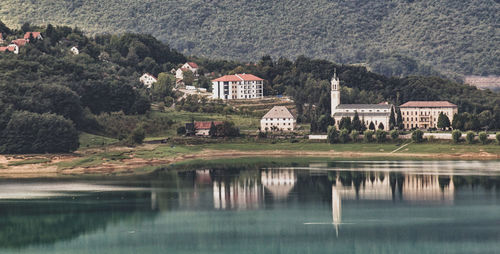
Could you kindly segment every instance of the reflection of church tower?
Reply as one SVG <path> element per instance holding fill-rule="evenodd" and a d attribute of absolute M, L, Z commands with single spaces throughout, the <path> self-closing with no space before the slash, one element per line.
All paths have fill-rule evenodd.
<path fill-rule="evenodd" d="M 336 186 L 332 184 L 332 216 L 333 224 L 336 230 L 336 234 L 338 238 L 339 229 L 339 226 L 341 222 L 341 197 L 337 190 Z"/>
<path fill-rule="evenodd" d="M 336 74 L 336 70 L 335 69 L 334 75 L 331 80 L 331 115 L 333 116 L 337 107 L 340 103 L 340 83 L 339 79 Z"/>

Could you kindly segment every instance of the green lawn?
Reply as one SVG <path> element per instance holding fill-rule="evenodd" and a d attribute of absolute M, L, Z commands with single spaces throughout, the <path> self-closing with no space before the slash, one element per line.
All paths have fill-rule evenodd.
<path fill-rule="evenodd" d="M 101 136 L 96 135 L 83 132 L 83 133 L 80 134 L 79 139 L 80 145 L 80 149 L 85 148 L 93 148 L 106 146 L 112 144 L 116 143 L 119 141 L 117 139 Z"/>

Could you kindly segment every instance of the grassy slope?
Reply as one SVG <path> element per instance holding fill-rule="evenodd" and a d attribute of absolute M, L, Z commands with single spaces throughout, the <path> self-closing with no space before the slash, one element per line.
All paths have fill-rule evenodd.
<path fill-rule="evenodd" d="M 171 1 L 151 0 L 147 1 L 117 0 L 80 1 L 76 0 L 3 0 L 0 9 L 0 16 L 8 25 L 18 26 L 24 22 L 62 24 L 80 27 L 92 33 L 133 31 L 151 34 L 167 42 L 184 53 L 202 56 L 220 57 L 245 60 L 258 58 L 264 54 L 292 57 L 300 55 L 323 58 L 342 63 L 364 62 L 372 52 L 401 53 L 418 59 L 441 70 L 477 74 L 498 72 L 498 43 L 500 3 L 494 0 L 468 0 L 460 2 L 449 0 L 434 0 L 418 1 L 402 0 L 388 1 L 292 0 L 270 1 L 263 0 L 251 1 L 241 1 L 223 0 L 207 2 L 202 0 Z"/>

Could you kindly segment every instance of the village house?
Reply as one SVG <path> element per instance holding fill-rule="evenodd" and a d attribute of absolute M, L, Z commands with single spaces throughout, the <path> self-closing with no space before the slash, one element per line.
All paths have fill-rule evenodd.
<path fill-rule="evenodd" d="M 14 44 L 10 44 L 10 45 L 4 47 L 0 47 L 0 52 L 8 52 L 6 51 L 13 52 L 15 54 L 19 54 L 19 48 L 18 46 Z"/>
<path fill-rule="evenodd" d="M 265 114 L 262 118 L 260 123 L 260 127 L 261 131 L 275 131 L 273 130 L 282 131 L 293 131 L 296 127 L 296 119 L 285 106 L 275 106 Z"/>
<path fill-rule="evenodd" d="M 418 128 L 420 129 L 437 128 L 438 118 L 441 112 L 448 117 L 451 123 L 453 120 L 454 114 L 458 113 L 458 106 L 447 101 L 410 101 L 405 103 L 398 108 L 400 108 L 404 126 L 405 129 L 409 129 Z"/>
<path fill-rule="evenodd" d="M 259 99 L 263 98 L 263 79 L 251 74 L 237 74 L 233 75 L 226 75 L 216 79 L 212 80 L 212 98 L 215 99 L 231 100 L 232 99 Z"/>
<path fill-rule="evenodd" d="M 198 76 L 198 71 L 199 67 L 196 63 L 192 62 L 187 62 L 175 71 L 176 79 L 178 80 L 182 80 L 184 77 L 184 72 L 186 71 L 190 71 L 195 75 L 193 76 Z"/>
<path fill-rule="evenodd" d="M 25 41 L 26 40 L 29 40 L 30 36 L 35 39 L 39 40 L 43 40 L 43 38 L 40 32 L 26 32 L 24 36 Z"/>
<path fill-rule="evenodd" d="M 388 103 L 374 104 L 341 104 L 340 95 L 340 81 L 335 72 L 331 82 L 331 115 L 334 120 L 337 127 L 343 117 L 348 117 L 352 120 L 357 112 L 360 120 L 363 121 L 368 128 L 372 122 L 377 130 L 381 122 L 383 126 L 383 130 L 389 130 L 390 128 L 389 124 L 391 111 L 394 107 L 393 105 Z"/>
<path fill-rule="evenodd" d="M 12 39 L 11 44 L 14 44 L 18 46 L 18 47 L 22 47 L 29 43 L 29 40 L 27 39 L 15 39 L 17 40 L 13 40 Z"/>
<path fill-rule="evenodd" d="M 204 136 L 210 136 L 210 130 L 212 123 L 216 126 L 224 123 L 221 121 L 196 121 L 193 123 L 186 123 L 185 125 L 186 131 L 186 135 L 191 136 L 189 135 Z"/>
<path fill-rule="evenodd" d="M 157 82 L 157 78 L 151 74 L 147 73 L 146 73 L 142 75 L 139 80 L 146 88 L 151 88 L 154 83 Z"/>
<path fill-rule="evenodd" d="M 70 50 L 72 54 L 77 55 L 79 54 L 79 49 L 75 46 L 73 46 Z"/>

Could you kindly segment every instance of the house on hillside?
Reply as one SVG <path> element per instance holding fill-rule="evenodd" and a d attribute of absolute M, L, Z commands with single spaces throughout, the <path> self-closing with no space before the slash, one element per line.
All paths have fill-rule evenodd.
<path fill-rule="evenodd" d="M 43 40 L 43 38 L 40 32 L 26 32 L 24 36 L 25 41 L 26 40 L 29 40 L 30 36 L 31 37 L 38 40 Z"/>
<path fill-rule="evenodd" d="M 251 74 L 236 74 L 234 75 L 226 75 L 216 79 L 212 80 L 212 98 L 215 99 L 231 100 L 234 99 L 263 99 L 263 79 Z"/>
<path fill-rule="evenodd" d="M 455 114 L 458 113 L 458 106 L 447 101 L 409 101 L 399 106 L 405 129 L 410 129 L 417 128 L 424 129 L 433 128 L 437 128 L 438 119 L 441 112 L 448 117 L 451 123 Z"/>
<path fill-rule="evenodd" d="M 198 76 L 198 71 L 199 67 L 196 63 L 192 62 L 187 62 L 175 71 L 176 78 L 177 80 L 181 80 L 184 78 L 184 74 L 182 74 L 186 71 L 190 71 L 195 75 L 193 76 Z"/>
<path fill-rule="evenodd" d="M 139 80 L 146 88 L 151 88 L 153 84 L 157 82 L 157 78 L 151 74 L 147 73 L 146 73 L 142 75 Z"/>
<path fill-rule="evenodd" d="M 390 124 L 389 126 L 391 111 L 394 107 L 393 105 L 388 103 L 372 104 L 341 104 L 340 95 L 340 81 L 335 72 L 333 77 L 331 81 L 331 117 L 335 120 L 335 124 L 337 128 L 342 118 L 348 117 L 352 120 L 357 113 L 361 121 L 364 121 L 364 124 L 368 127 L 372 122 L 377 130 L 381 123 L 383 126 L 383 130 L 390 130 Z"/>
<path fill-rule="evenodd" d="M 262 118 L 260 124 L 261 131 L 293 131 L 296 127 L 296 119 L 291 113 L 285 106 L 275 106 L 265 114 Z"/>
<path fill-rule="evenodd" d="M 22 47 L 29 43 L 29 40 L 25 39 L 18 39 L 11 41 L 11 44 L 14 44 L 18 46 L 18 47 Z"/>
<path fill-rule="evenodd" d="M 0 52 L 8 52 L 6 51 L 13 52 L 15 54 L 19 54 L 19 47 L 15 44 L 11 44 L 9 45 L 4 47 L 0 47 Z"/>
<path fill-rule="evenodd" d="M 221 121 L 196 121 L 193 123 L 186 123 L 185 125 L 186 131 L 186 135 L 191 136 L 191 135 L 202 136 L 209 136 L 210 134 L 210 130 L 212 123 L 216 126 L 224 123 Z"/>
<path fill-rule="evenodd" d="M 72 54 L 76 55 L 80 55 L 78 54 L 80 53 L 78 48 L 75 46 L 73 46 L 70 50 Z"/>

